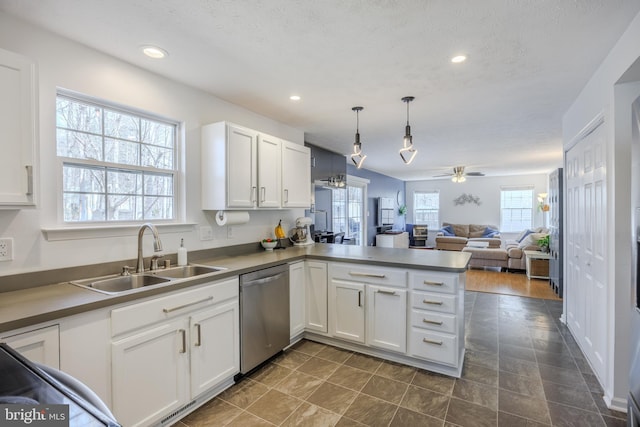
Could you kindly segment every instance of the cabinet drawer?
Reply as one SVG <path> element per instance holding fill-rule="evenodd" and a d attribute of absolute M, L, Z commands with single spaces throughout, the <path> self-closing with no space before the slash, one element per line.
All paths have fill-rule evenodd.
<path fill-rule="evenodd" d="M 411 314 L 411 326 L 423 329 L 428 329 L 441 332 L 451 333 L 456 334 L 456 315 L 436 313 L 431 311 L 412 309 Z"/>
<path fill-rule="evenodd" d="M 456 305 L 457 297 L 454 295 L 425 292 L 412 291 L 412 307 L 427 310 L 455 314 L 456 312 Z"/>
<path fill-rule="evenodd" d="M 410 286 L 414 289 L 435 292 L 454 293 L 457 291 L 458 283 L 458 275 L 450 274 L 445 274 L 426 271 L 425 272 L 413 271 L 410 276 Z"/>
<path fill-rule="evenodd" d="M 185 313 L 212 305 L 231 298 L 237 298 L 239 293 L 239 279 L 235 277 L 231 279 L 203 286 L 192 290 L 188 290 L 168 296 L 151 299 L 143 302 L 112 310 L 111 314 L 112 336 L 114 336 L 181 315 Z"/>
<path fill-rule="evenodd" d="M 458 340 L 456 336 L 412 328 L 410 336 L 410 355 L 416 357 L 430 360 L 436 362 L 454 366 L 458 366 Z"/>
<path fill-rule="evenodd" d="M 389 286 L 407 287 L 407 273 L 405 270 L 356 264 L 334 263 L 330 263 L 330 277 L 345 280 L 370 283 L 371 284 L 381 284 Z"/>

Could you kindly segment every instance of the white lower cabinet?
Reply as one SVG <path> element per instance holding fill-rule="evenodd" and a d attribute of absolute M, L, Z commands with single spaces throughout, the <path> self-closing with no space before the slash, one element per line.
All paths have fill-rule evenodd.
<path fill-rule="evenodd" d="M 335 337 L 360 343 L 365 343 L 365 286 L 363 283 L 353 282 L 332 278 L 329 284 L 329 299 L 328 303 L 329 315 L 329 324 L 330 334 Z"/>
<path fill-rule="evenodd" d="M 327 303 L 327 285 L 328 275 L 326 262 L 310 261 L 305 261 L 305 317 L 306 321 L 305 329 L 311 331 L 318 332 L 326 334 L 328 330 Z"/>
<path fill-rule="evenodd" d="M 406 352 L 407 290 L 371 285 L 367 285 L 367 344 L 371 346 L 402 353 Z"/>
<path fill-rule="evenodd" d="M 158 422 L 171 413 L 179 410 L 197 396 L 230 380 L 239 372 L 239 327 L 238 278 L 229 280 L 119 308 L 112 311 L 112 328 L 114 335 L 112 342 L 112 388 L 113 410 L 117 419 L 126 426 L 148 425 Z"/>
<path fill-rule="evenodd" d="M 304 332 L 305 326 L 305 261 L 300 261 L 290 264 L 289 269 L 290 326 L 290 339 L 293 341 L 298 336 Z"/>
<path fill-rule="evenodd" d="M 13 349 L 30 361 L 42 364 L 56 369 L 60 369 L 59 325 L 52 325 L 39 327 L 28 330 L 23 330 L 8 332 L 4 335 L 0 337 L 0 341 L 5 342 Z"/>

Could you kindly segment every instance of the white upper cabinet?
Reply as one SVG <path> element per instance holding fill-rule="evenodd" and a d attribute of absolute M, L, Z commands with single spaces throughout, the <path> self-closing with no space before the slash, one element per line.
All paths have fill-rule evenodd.
<path fill-rule="evenodd" d="M 0 49 L 0 107 L 0 159 L 0 208 L 16 209 L 25 206 L 35 205 L 34 186 L 34 179 L 36 151 L 36 68 L 35 63 L 20 55 Z"/>
<path fill-rule="evenodd" d="M 310 156 L 310 148 L 287 141 L 283 141 L 282 150 L 282 206 L 290 208 L 310 208 L 311 179 Z"/>
<path fill-rule="evenodd" d="M 306 147 L 296 144 L 262 133 L 226 122 L 220 122 L 204 126 L 202 132 L 202 209 L 208 210 L 272 208 L 271 209 L 303 207 L 310 207 L 310 150 Z"/>

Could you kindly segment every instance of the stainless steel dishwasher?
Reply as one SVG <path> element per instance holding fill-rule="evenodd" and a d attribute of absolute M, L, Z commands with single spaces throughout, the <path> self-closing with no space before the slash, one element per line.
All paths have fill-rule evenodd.
<path fill-rule="evenodd" d="M 289 266 L 285 264 L 251 272 L 240 276 L 240 325 L 241 331 L 240 338 L 241 356 L 240 371 L 242 375 L 247 373 L 289 345 L 290 335 L 289 308 Z"/>

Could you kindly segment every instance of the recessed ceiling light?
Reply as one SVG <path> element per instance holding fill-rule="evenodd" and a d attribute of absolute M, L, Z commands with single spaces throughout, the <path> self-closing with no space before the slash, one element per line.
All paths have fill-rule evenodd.
<path fill-rule="evenodd" d="M 155 59 L 160 59 L 164 58 L 169 55 L 168 54 L 165 50 L 156 46 L 146 45 L 145 46 L 141 46 L 141 49 L 144 54 L 149 57 Z"/>
<path fill-rule="evenodd" d="M 298 95 L 292 95 L 288 98 L 291 100 L 294 101 L 298 101 L 302 98 Z"/>
<path fill-rule="evenodd" d="M 454 63 L 461 63 L 463 62 L 468 58 L 464 55 L 458 55 L 451 58 L 451 62 Z"/>

